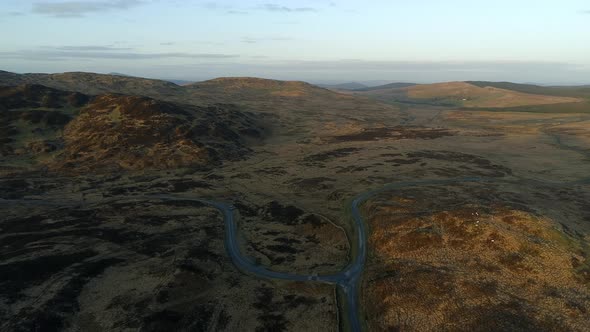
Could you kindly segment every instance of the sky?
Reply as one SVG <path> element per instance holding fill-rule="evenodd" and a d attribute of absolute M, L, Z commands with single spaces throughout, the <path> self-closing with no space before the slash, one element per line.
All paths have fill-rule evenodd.
<path fill-rule="evenodd" d="M 485 1 L 463 0 L 417 0 L 409 1 L 387 0 L 220 0 L 216 1 L 184 0 L 2 0 L 0 4 L 0 70 L 16 72 L 47 72 L 84 71 L 106 73 L 113 72 L 152 78 L 199 80 L 225 76 L 247 76 L 326 83 L 357 81 L 435 82 L 463 80 L 480 80 L 526 82 L 545 84 L 590 84 L 590 2 L 586 0 L 503 0 Z"/>

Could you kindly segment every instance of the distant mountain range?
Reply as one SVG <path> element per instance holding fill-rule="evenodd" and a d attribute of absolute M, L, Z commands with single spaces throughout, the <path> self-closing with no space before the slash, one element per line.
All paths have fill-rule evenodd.
<path fill-rule="evenodd" d="M 560 104 L 560 110 L 589 112 L 590 86 L 544 86 L 503 82 L 490 82 L 480 81 L 421 84 L 400 82 L 370 87 L 362 83 L 354 82 L 332 85 L 314 85 L 303 82 L 273 80 L 254 78 L 222 78 L 194 83 L 186 81 L 171 81 L 141 78 L 118 73 L 111 75 L 77 72 L 54 74 L 18 74 L 0 71 L 0 85 L 16 86 L 26 84 L 38 84 L 65 91 L 75 91 L 90 95 L 98 95 L 108 93 L 118 93 L 127 95 L 144 96 L 172 102 L 206 105 L 212 103 L 235 103 L 264 108 L 269 113 L 275 114 L 282 111 L 267 104 L 271 100 L 279 102 L 281 98 L 293 98 L 305 96 L 308 102 L 323 101 L 342 102 L 343 95 L 357 95 L 364 96 L 386 103 L 404 103 L 459 107 L 483 107 L 490 108 L 527 107 L 533 105 L 547 112 L 554 112 L 556 108 L 549 105 Z"/>
<path fill-rule="evenodd" d="M 210 167 L 228 161 L 241 159 L 250 152 L 250 144 L 258 144 L 276 127 L 287 133 L 302 126 L 312 131 L 322 132 L 326 129 L 318 124 L 316 109 L 322 109 L 323 118 L 339 122 L 347 112 L 356 112 L 357 107 L 374 110 L 383 110 L 391 107 L 365 98 L 360 98 L 327 90 L 304 82 L 271 80 L 255 78 L 220 78 L 181 86 L 167 81 L 142 78 L 119 74 L 111 75 L 80 72 L 53 74 L 17 74 L 0 70 L 0 121 L 6 130 L 0 132 L 0 157 L 5 157 L 12 162 L 4 166 L 0 160 L 0 171 L 13 172 L 42 168 L 58 171 L 94 172 L 101 170 L 118 170 L 161 169 L 183 167 Z"/>
<path fill-rule="evenodd" d="M 334 90 L 362 91 L 379 90 L 389 88 L 401 88 L 416 85 L 416 83 L 391 83 L 376 85 L 371 85 L 355 82 L 348 82 L 350 83 L 332 84 L 315 84 L 318 86 L 329 89 Z"/>
<path fill-rule="evenodd" d="M 586 85 L 580 86 L 543 86 L 532 84 L 522 84 L 506 82 L 467 81 L 465 82 L 452 82 L 428 84 L 422 84 L 399 82 L 375 86 L 368 86 L 362 83 L 355 82 L 339 84 L 319 84 L 319 86 L 342 93 L 366 96 L 387 103 L 400 103 L 455 107 L 480 108 L 499 108 L 516 107 L 515 111 L 532 111 L 521 107 L 528 107 L 535 106 L 534 111 L 555 112 L 557 108 L 550 105 L 559 104 L 559 112 L 590 112 L 590 86 Z"/>
<path fill-rule="evenodd" d="M 324 88 L 335 90 L 355 90 L 367 88 L 369 87 L 361 83 L 355 82 L 348 82 L 350 83 L 332 84 L 315 84 L 318 86 Z"/>
<path fill-rule="evenodd" d="M 164 81 L 170 82 L 179 85 L 185 85 L 195 83 L 196 81 L 187 80 L 173 79 L 161 79 Z M 106 75 L 118 76 L 127 77 L 136 77 L 138 76 L 129 75 L 121 73 L 115 72 L 111 72 Z"/>
<path fill-rule="evenodd" d="M 355 89 L 355 91 L 373 91 L 387 89 L 396 89 L 409 87 L 417 85 L 416 83 L 391 83 L 389 84 L 381 85 L 377 86 Z"/>

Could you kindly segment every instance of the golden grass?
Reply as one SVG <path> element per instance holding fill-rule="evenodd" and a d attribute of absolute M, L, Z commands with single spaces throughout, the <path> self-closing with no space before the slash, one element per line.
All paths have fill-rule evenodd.
<path fill-rule="evenodd" d="M 423 85 L 418 85 L 406 88 L 408 97 L 418 99 L 447 98 L 451 98 L 455 99 L 465 107 L 511 107 L 531 105 L 541 105 L 580 102 L 584 100 L 578 98 L 551 96 L 530 94 L 503 89 L 492 87 L 480 87 L 463 82 L 451 82 L 449 83 L 443 83 Z"/>
<path fill-rule="evenodd" d="M 371 330 L 429 331 L 434 330 L 521 330 L 525 327 L 534 330 L 559 330 L 582 331 L 590 324 L 590 280 L 585 278 L 585 254 L 580 249 L 582 240 L 569 237 L 555 228 L 550 220 L 521 211 L 497 205 L 488 213 L 478 206 L 466 206 L 450 211 L 437 212 L 422 216 L 407 215 L 409 208 L 381 207 L 381 203 L 370 203 L 366 207 L 371 226 L 370 247 L 374 248 L 372 271 L 366 282 L 365 298 Z"/>

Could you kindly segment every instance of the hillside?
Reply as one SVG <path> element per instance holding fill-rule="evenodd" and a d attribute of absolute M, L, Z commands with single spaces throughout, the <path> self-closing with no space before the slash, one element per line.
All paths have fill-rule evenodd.
<path fill-rule="evenodd" d="M 579 98 L 536 94 L 520 92 L 506 89 L 488 86 L 482 87 L 464 82 L 450 82 L 448 83 L 426 84 L 397 88 L 390 88 L 356 92 L 357 95 L 365 95 L 382 101 L 449 106 L 454 106 L 475 108 L 492 107 L 498 108 L 527 106 L 534 105 L 543 105 L 577 103 L 585 100 Z"/>
<path fill-rule="evenodd" d="M 334 84 L 316 84 L 317 86 L 328 89 L 335 90 L 357 90 L 369 88 L 365 85 L 357 82 L 348 82 L 350 83 Z"/>
<path fill-rule="evenodd" d="M 390 89 L 397 89 L 409 87 L 417 85 L 418 84 L 412 83 L 392 83 L 388 84 L 382 85 L 377 86 L 361 88 L 359 89 L 355 89 L 355 91 L 374 91 Z"/>
<path fill-rule="evenodd" d="M 250 111 L 269 116 L 275 129 L 273 138 L 281 140 L 285 139 L 290 141 L 297 140 L 297 136 L 304 136 L 308 139 L 316 139 L 323 136 L 328 136 L 337 131 L 356 131 L 378 121 L 385 116 L 394 121 L 399 117 L 398 108 L 362 97 L 339 93 L 303 82 L 293 81 L 282 81 L 254 78 L 220 78 L 212 80 L 186 86 L 188 100 L 195 102 L 232 102 Z"/>
<path fill-rule="evenodd" d="M 407 93 L 408 97 L 416 99 L 427 99 L 446 98 L 459 101 L 463 106 L 470 107 L 509 107 L 531 105 L 556 104 L 582 101 L 577 98 L 545 96 L 522 93 L 509 90 L 492 87 L 485 87 L 483 88 L 462 82 L 446 83 L 414 86 L 407 89 Z"/>
<path fill-rule="evenodd" d="M 127 76 L 117 75 L 110 75 L 81 72 L 72 72 L 56 74 L 16 74 L 3 71 L 0 71 L 0 86 L 13 86 L 27 84 L 38 84 L 57 89 L 68 91 L 77 91 L 85 94 L 94 95 L 106 93 L 116 93 L 132 95 L 146 96 L 158 98 L 174 96 L 182 93 L 182 88 L 171 82 Z"/>
<path fill-rule="evenodd" d="M 492 87 L 511 90 L 525 93 L 534 94 L 581 98 L 590 98 L 590 86 L 541 86 L 530 84 L 520 84 L 508 82 L 497 82 L 475 81 L 468 81 L 467 83 L 482 87 Z"/>
<path fill-rule="evenodd" d="M 339 93 L 304 82 L 273 80 L 247 77 L 221 78 L 180 86 L 168 82 L 132 77 L 103 75 L 88 73 L 40 74 L 27 74 L 21 75 L 4 72 L 0 74 L 0 85 L 10 85 L 16 82 L 25 82 L 39 84 L 69 91 L 77 91 L 87 95 L 93 95 L 105 93 L 117 93 L 147 97 L 178 104 L 206 107 L 213 104 L 233 104 L 246 111 L 251 112 L 265 119 L 265 126 L 274 132 L 273 139 L 286 140 L 297 140 L 296 134 L 307 132 L 310 138 L 330 135 L 332 130 L 341 131 L 344 127 L 356 131 L 386 115 L 395 118 L 399 115 L 396 107 L 371 100 L 365 97 Z M 365 110 L 360 119 L 355 118 L 360 110 Z"/>
<path fill-rule="evenodd" d="M 75 91 L 90 95 L 94 95 L 106 93 L 116 93 L 128 95 L 144 96 L 162 100 L 202 106 L 214 103 L 223 103 L 246 104 L 267 111 L 265 106 L 267 102 L 274 103 L 288 104 L 300 111 L 304 111 L 301 103 L 321 104 L 325 101 L 335 102 L 342 101 L 374 105 L 376 104 L 365 99 L 341 94 L 305 82 L 295 81 L 284 81 L 246 77 L 235 77 L 221 78 L 195 83 L 180 85 L 165 81 L 126 76 L 76 72 L 57 74 L 18 74 L 0 71 L 0 86 L 11 86 L 27 84 L 37 84 L 67 91 Z"/>
<path fill-rule="evenodd" d="M 393 194 L 385 193 L 365 205 L 372 233 L 370 240 L 374 253 L 371 258 L 373 268 L 366 278 L 365 302 L 370 313 L 368 321 L 371 330 L 380 331 L 402 330 L 417 331 L 449 330 L 490 331 L 585 331 L 590 321 L 590 248 L 583 236 L 565 232 L 543 212 L 543 207 L 534 205 L 523 194 L 523 184 L 517 187 L 490 185 L 463 186 L 458 191 L 452 184 L 444 187 L 430 186 L 411 188 Z M 505 197 L 504 202 L 491 197 Z"/>
<path fill-rule="evenodd" d="M 82 94 L 62 91 L 38 85 L 24 85 L 24 86 L 0 88 L 1 119 L 3 131 L 0 162 L 6 171 L 44 167 L 52 170 L 73 172 L 90 171 L 105 171 L 118 169 L 135 170 L 153 168 L 157 169 L 190 166 L 210 166 L 226 160 L 236 160 L 248 153 L 247 142 L 262 139 L 264 130 L 254 115 L 240 112 L 237 107 L 229 105 L 213 105 L 206 107 L 181 105 L 143 97 L 107 94 L 91 97 Z"/>
<path fill-rule="evenodd" d="M 324 95 L 332 93 L 327 90 L 305 82 L 295 81 L 284 81 L 264 79 L 248 77 L 229 77 L 227 78 L 218 78 L 202 82 L 186 85 L 185 88 L 190 91 L 205 94 L 216 94 L 223 93 L 230 99 L 241 98 L 271 97 L 280 97 L 293 98 L 314 95 Z"/>

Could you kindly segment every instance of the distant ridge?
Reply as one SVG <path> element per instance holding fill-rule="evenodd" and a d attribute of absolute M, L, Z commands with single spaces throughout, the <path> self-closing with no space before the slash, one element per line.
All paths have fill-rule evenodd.
<path fill-rule="evenodd" d="M 196 80 L 188 81 L 190 80 L 170 79 L 157 79 L 168 82 L 173 83 L 180 86 L 185 85 L 191 84 L 197 82 Z M 135 78 L 140 78 L 142 77 L 115 72 L 111 72 L 106 75 L 108 75 L 117 76 Z"/>
<path fill-rule="evenodd" d="M 277 85 L 286 85 L 290 84 L 305 85 L 311 87 L 315 86 L 304 81 L 290 80 L 283 80 L 271 79 L 255 77 L 243 76 L 233 77 L 230 76 L 226 77 L 220 77 L 208 80 L 193 83 L 194 85 L 209 84 L 229 84 L 245 86 L 258 86 L 262 85 L 266 86 Z"/>
<path fill-rule="evenodd" d="M 96 95 L 110 93 L 149 97 L 168 101 L 204 105 L 211 103 L 237 103 L 253 101 L 260 102 L 285 98 L 316 97 L 329 98 L 340 100 L 355 98 L 339 94 L 303 81 L 286 81 L 248 77 L 223 77 L 200 82 L 192 82 L 180 85 L 164 80 L 142 78 L 138 77 L 90 73 L 86 72 L 72 72 L 53 74 L 38 74 L 34 73 L 20 74 L 0 71 L 0 86 L 12 86 L 28 84 L 38 84 L 57 89 L 68 91 L 75 91 L 90 95 Z"/>
<path fill-rule="evenodd" d="M 108 75 L 119 76 L 128 77 L 132 77 L 134 76 L 125 74 L 121 73 L 115 72 L 111 72 L 106 75 Z"/>
<path fill-rule="evenodd" d="M 405 83 L 402 82 L 398 83 L 392 83 L 378 86 L 355 89 L 355 91 L 372 91 L 390 89 L 397 89 L 409 87 L 417 85 L 416 83 Z"/>
<path fill-rule="evenodd" d="M 164 80 L 173 83 L 177 85 L 184 86 L 182 85 L 187 85 L 195 83 L 196 81 L 179 80 L 173 79 L 166 79 Z"/>
<path fill-rule="evenodd" d="M 498 83 L 478 82 L 474 84 L 467 82 L 445 82 L 447 83 L 425 84 L 404 86 L 404 84 L 391 84 L 366 90 L 354 91 L 354 94 L 365 95 L 384 102 L 419 104 L 453 107 L 482 108 L 500 108 L 526 106 L 577 103 L 584 102 L 579 93 L 571 89 L 561 90 L 557 88 L 547 88 L 531 85 L 520 85 L 512 83 Z"/>
<path fill-rule="evenodd" d="M 432 84 L 419 84 L 400 82 L 352 90 L 342 90 L 328 89 L 301 81 L 286 81 L 248 77 L 225 77 L 199 82 L 180 85 L 164 80 L 151 79 L 129 76 L 99 74 L 83 72 L 72 72 L 56 74 L 17 74 L 0 70 L 0 86 L 9 86 L 31 84 L 38 84 L 65 91 L 75 91 L 88 95 L 96 95 L 110 93 L 150 97 L 171 102 L 204 105 L 215 103 L 232 103 L 256 108 L 257 110 L 275 114 L 287 112 L 287 108 L 283 109 L 276 106 L 280 103 L 290 104 L 294 98 L 301 103 L 318 106 L 330 100 L 331 105 L 341 104 L 344 108 L 353 99 L 357 102 L 362 102 L 355 96 L 366 96 L 378 102 L 420 104 L 440 106 L 498 108 L 559 104 L 584 110 L 590 103 L 590 86 L 547 87 L 530 84 L 521 84 L 506 82 L 452 82 Z"/>
<path fill-rule="evenodd" d="M 532 94 L 547 95 L 566 97 L 575 97 L 590 98 L 590 85 L 572 86 L 542 86 L 531 84 L 522 84 L 507 82 L 470 81 L 467 81 L 467 83 L 480 87 L 492 87 L 526 93 Z"/>
<path fill-rule="evenodd" d="M 315 84 L 318 86 L 324 88 L 336 90 L 356 90 L 368 88 L 368 86 L 361 83 L 355 82 L 348 82 L 350 83 L 334 84 Z"/>
<path fill-rule="evenodd" d="M 263 92 L 277 95 L 286 94 L 296 94 L 314 92 L 327 92 L 327 90 L 303 81 L 285 81 L 252 77 L 221 77 L 205 81 L 184 85 L 183 87 L 189 90 L 193 90 L 198 89 L 203 90 L 227 91 L 240 91 L 253 93 L 255 94 Z"/>
<path fill-rule="evenodd" d="M 170 82 L 162 80 L 148 79 L 118 74 L 114 75 L 83 72 L 71 72 L 52 74 L 42 74 L 36 73 L 18 74 L 4 71 L 0 71 L 0 86 L 11 86 L 29 84 L 38 84 L 57 89 L 69 91 L 77 91 L 86 94 L 94 95 L 108 93 L 117 93 L 142 96 L 169 96 L 177 94 L 183 89 L 179 86 Z"/>

